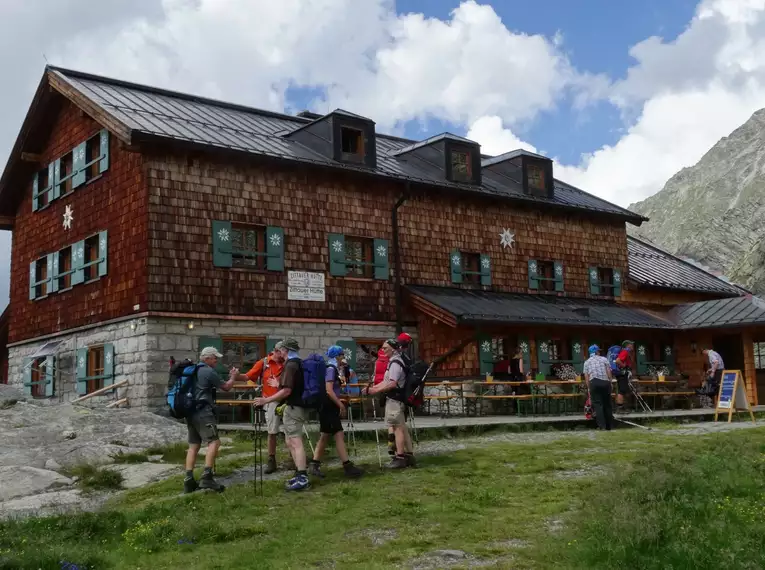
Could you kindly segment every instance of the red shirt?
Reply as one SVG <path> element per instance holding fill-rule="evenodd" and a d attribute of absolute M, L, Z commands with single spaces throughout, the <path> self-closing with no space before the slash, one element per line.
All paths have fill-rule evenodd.
<path fill-rule="evenodd" d="M 275 395 L 279 390 L 279 380 L 284 367 L 284 363 L 277 363 L 273 358 L 273 353 L 268 355 L 268 365 L 264 368 L 264 360 L 260 358 L 246 374 L 250 383 L 259 384 L 258 380 L 262 379 L 263 385 L 262 396 L 266 398 Z"/>
<path fill-rule="evenodd" d="M 632 369 L 631 357 L 631 353 L 627 349 L 623 349 L 618 355 L 618 359 L 622 364 L 621 368 L 627 368 Z"/>
<path fill-rule="evenodd" d="M 374 384 L 377 385 L 383 381 L 388 364 L 388 359 L 383 349 L 380 347 L 378 354 L 377 359 L 375 363 L 374 378 Z"/>

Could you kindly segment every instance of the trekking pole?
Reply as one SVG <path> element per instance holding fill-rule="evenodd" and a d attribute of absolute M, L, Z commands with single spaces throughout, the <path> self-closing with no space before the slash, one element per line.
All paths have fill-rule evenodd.
<path fill-rule="evenodd" d="M 349 440 L 352 440 L 354 453 L 354 456 L 358 456 L 356 443 L 355 432 L 355 426 L 353 421 L 352 406 L 349 399 L 348 406 L 348 419 L 347 426 L 349 430 Z"/>
<path fill-rule="evenodd" d="M 309 446 L 311 450 L 312 455 L 312 459 L 315 453 L 314 448 L 312 444 L 311 439 L 307 431 L 307 429 L 304 424 L 303 426 L 303 430 L 306 437 L 308 441 Z"/>
<path fill-rule="evenodd" d="M 415 442 L 415 444 L 419 446 L 419 443 L 418 434 L 415 421 L 415 417 L 414 408 L 411 408 L 410 415 L 411 424 Z"/>
<path fill-rule="evenodd" d="M 376 445 L 379 465 L 382 469 L 382 462 L 380 449 L 379 434 L 376 425 L 373 424 L 373 428 L 376 438 Z M 378 422 L 377 421 L 376 408 L 376 402 L 374 396 L 372 396 L 372 402 L 374 423 Z"/>

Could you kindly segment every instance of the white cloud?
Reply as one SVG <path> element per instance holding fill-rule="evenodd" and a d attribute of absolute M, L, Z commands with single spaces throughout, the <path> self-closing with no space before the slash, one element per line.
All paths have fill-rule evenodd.
<path fill-rule="evenodd" d="M 502 118 L 498 116 L 484 116 L 475 121 L 470 127 L 467 133 L 466 137 L 471 140 L 482 143 L 481 153 L 496 155 L 512 150 L 521 149 L 527 150 L 535 153 L 539 152 L 534 146 L 520 139 L 508 128 L 504 128 Z"/>

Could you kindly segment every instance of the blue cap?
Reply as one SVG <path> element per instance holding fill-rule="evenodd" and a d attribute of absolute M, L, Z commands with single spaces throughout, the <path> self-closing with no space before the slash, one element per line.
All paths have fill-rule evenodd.
<path fill-rule="evenodd" d="M 341 346 L 337 345 L 333 345 L 328 348 L 326 354 L 327 358 L 336 358 L 339 356 L 344 355 L 344 350 Z"/>
<path fill-rule="evenodd" d="M 599 347 L 596 345 L 591 345 L 588 350 L 590 355 L 600 351 Z"/>

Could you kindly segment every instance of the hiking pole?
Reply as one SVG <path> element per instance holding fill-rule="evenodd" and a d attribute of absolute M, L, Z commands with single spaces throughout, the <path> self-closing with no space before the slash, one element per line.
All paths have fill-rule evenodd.
<path fill-rule="evenodd" d="M 415 421 L 415 417 L 414 408 L 410 408 L 410 419 L 415 442 L 419 447 L 419 442 L 417 430 Z"/>
<path fill-rule="evenodd" d="M 376 437 L 376 445 L 379 465 L 382 469 L 382 462 L 380 449 L 379 434 L 376 425 L 373 425 L 374 432 Z M 377 421 L 376 408 L 376 401 L 374 396 L 372 396 L 372 402 L 374 423 L 378 422 Z"/>
<path fill-rule="evenodd" d="M 353 421 L 352 406 L 349 399 L 347 410 L 348 410 L 348 419 L 347 426 L 349 430 L 349 444 L 351 439 L 353 443 L 354 456 L 358 456 L 356 443 L 355 432 L 355 426 Z"/>
<path fill-rule="evenodd" d="M 617 418 L 614 418 L 614 420 L 631 426 L 640 428 L 646 430 L 651 430 L 651 428 L 647 426 L 643 426 L 629 421 Z"/>
<path fill-rule="evenodd" d="M 309 446 L 311 450 L 312 456 L 313 457 L 315 453 L 310 437 L 307 431 L 307 429 L 304 424 L 303 426 L 303 430 L 306 437 L 308 441 Z"/>

